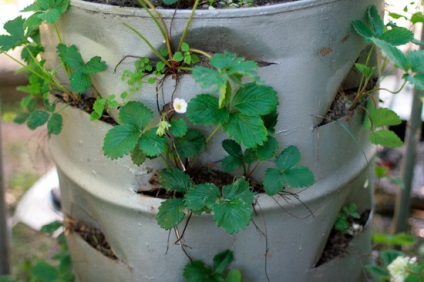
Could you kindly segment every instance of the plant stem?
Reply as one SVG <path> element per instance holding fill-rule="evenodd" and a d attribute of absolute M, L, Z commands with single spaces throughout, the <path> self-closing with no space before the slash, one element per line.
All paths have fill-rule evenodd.
<path fill-rule="evenodd" d="M 206 143 L 208 143 L 213 136 L 214 135 L 216 134 L 221 127 L 221 125 L 218 125 L 213 131 L 206 139 Z"/>
<path fill-rule="evenodd" d="M 193 53 L 197 53 L 205 56 L 208 58 L 211 58 L 212 56 L 213 55 L 209 53 L 198 49 L 190 48 L 189 51 Z"/>
<path fill-rule="evenodd" d="M 57 25 L 55 22 L 53 25 L 60 44 L 63 44 L 63 40 Z M 68 77 L 71 75 L 71 71 L 68 66 L 66 66 L 60 57 L 59 55 L 59 59 L 62 67 L 65 71 L 67 73 Z"/>
<path fill-rule="evenodd" d="M 158 58 L 169 67 L 171 67 L 171 66 L 166 58 L 163 57 L 143 35 L 131 26 L 125 23 L 121 23 L 125 26 L 138 35 L 149 47 Z"/>
<path fill-rule="evenodd" d="M 368 86 L 369 78 L 366 78 L 364 74 L 362 74 L 361 77 L 358 88 L 357 94 L 354 99 L 349 109 L 353 108 L 360 99 L 368 92 L 364 92 Z M 368 66 L 368 65 L 375 47 L 376 46 L 372 45 L 366 59 L 365 66 L 369 67 Z"/>
<path fill-rule="evenodd" d="M 194 16 L 195 10 L 196 10 L 199 3 L 199 0 L 195 0 L 195 2 L 194 4 L 188 20 L 186 23 L 185 28 L 184 28 L 182 36 L 181 36 L 179 44 L 177 50 L 180 50 L 182 43 L 183 43 L 188 31 L 190 25 Z"/>
<path fill-rule="evenodd" d="M 160 30 L 167 46 L 168 51 L 169 55 L 169 58 L 172 59 L 173 55 L 173 54 L 170 41 L 170 37 L 165 23 L 162 17 L 153 4 L 148 0 L 138 0 L 138 1 L 147 12 L 154 21 Z M 149 8 L 153 10 L 154 14 L 149 10 Z"/>

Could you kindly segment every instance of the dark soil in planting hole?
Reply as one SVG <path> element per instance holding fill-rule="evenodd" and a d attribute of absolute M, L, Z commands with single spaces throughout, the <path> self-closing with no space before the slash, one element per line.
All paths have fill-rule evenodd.
<path fill-rule="evenodd" d="M 117 261 L 117 257 L 111 248 L 105 236 L 101 230 L 97 228 L 88 225 L 82 222 L 73 219 L 69 217 L 64 218 L 65 231 L 65 235 L 72 233 L 76 233 L 86 242 L 92 247 L 100 252 L 107 257 Z"/>
<path fill-rule="evenodd" d="M 226 172 L 216 169 L 211 166 L 202 166 L 198 167 L 192 168 L 186 172 L 191 178 L 194 184 L 211 183 L 216 185 L 217 187 L 222 188 L 233 183 L 235 179 L 234 176 Z M 158 188 L 155 188 L 149 191 L 140 191 L 139 193 L 144 195 L 166 199 L 172 197 L 183 197 L 182 193 L 170 192 L 162 188 L 161 187 L 158 177 L 157 173 L 152 176 L 149 183 Z M 247 179 L 250 183 L 250 185 L 255 193 L 260 193 L 264 192 L 263 185 L 255 182 L 255 181 Z"/>
<path fill-rule="evenodd" d="M 345 233 L 338 231 L 333 228 L 327 240 L 327 242 L 321 257 L 315 266 L 317 267 L 336 258 L 336 257 L 343 256 L 349 253 L 350 242 L 352 241 L 357 234 L 353 234 Z M 359 234 L 363 229 L 369 218 L 371 210 L 367 210 L 362 212 L 359 219 L 350 218 L 350 225 L 354 224 L 354 223 L 358 224 L 363 228 L 358 231 Z"/>

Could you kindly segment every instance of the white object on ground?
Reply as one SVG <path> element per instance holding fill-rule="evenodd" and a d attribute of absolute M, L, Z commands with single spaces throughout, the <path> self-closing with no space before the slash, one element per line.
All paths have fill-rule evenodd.
<path fill-rule="evenodd" d="M 57 220 L 61 221 L 63 217 L 61 212 L 55 209 L 53 202 L 52 193 L 51 194 L 52 189 L 60 187 L 56 169 L 52 169 L 38 180 L 23 196 L 17 206 L 13 219 L 13 224 L 18 224 L 16 223 L 21 222 L 36 230 L 40 230 L 42 226 Z"/>

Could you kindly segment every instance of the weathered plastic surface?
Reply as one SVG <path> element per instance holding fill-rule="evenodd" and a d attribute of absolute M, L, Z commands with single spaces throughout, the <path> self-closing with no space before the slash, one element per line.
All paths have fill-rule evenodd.
<path fill-rule="evenodd" d="M 154 161 L 143 167 L 134 167 L 128 158 L 112 162 L 101 155 L 101 139 L 110 126 L 100 122 L 88 122 L 88 115 L 77 110 L 69 108 L 64 111 L 65 122 L 63 134 L 51 139 L 51 150 L 58 167 L 65 214 L 101 229 L 121 262 L 112 261 L 108 259 L 92 260 L 92 251 L 88 248 L 73 250 L 75 271 L 81 281 L 98 281 L 87 277 L 108 277 L 100 281 L 155 281 L 182 281 L 181 272 L 187 259 L 180 247 L 174 244 L 176 237 L 172 231 L 168 241 L 168 232 L 159 228 L 155 218 L 161 200 L 140 195 L 133 191 L 138 188 L 138 180 L 146 177 L 146 172 L 155 167 Z M 310 275 L 327 277 L 319 269 L 339 275 L 341 270 L 338 264 L 331 268 L 323 266 L 310 273 L 321 253 L 338 212 L 344 203 L 356 202 L 360 212 L 372 206 L 372 170 L 367 164 L 364 157 L 347 133 L 343 131 L 338 123 L 334 122 L 320 128 L 320 141 L 316 143 L 316 150 L 320 151 L 320 159 L 316 161 L 316 166 L 332 166 L 334 173 L 320 178 L 319 170 L 315 169 L 315 173 L 318 177 L 316 184 L 305 190 L 298 190 L 299 200 L 292 196 L 271 198 L 264 195 L 259 196 L 255 209 L 260 213 L 253 219 L 267 238 L 252 225 L 237 235 L 229 235 L 217 227 L 210 216 L 192 216 L 183 242 L 190 247 L 189 252 L 194 259 L 203 259 L 209 262 L 217 252 L 230 248 L 235 254 L 235 261 L 232 266 L 240 268 L 246 281 L 265 281 L 265 260 L 266 238 L 268 242 L 267 271 L 271 281 L 280 281 L 281 276 L 290 281 L 309 281 Z M 368 234 L 364 251 L 354 248 L 350 258 L 356 260 L 366 259 L 370 238 Z M 350 121 L 350 128 L 360 141 L 367 137 L 358 132 L 360 117 Z M 348 268 L 360 275 L 363 269 L 360 262 Z M 373 150 L 366 150 L 368 161 L 372 161 Z M 346 274 L 345 281 L 359 281 Z M 344 159 L 337 168 L 338 159 Z M 114 266 L 105 265 L 104 260 Z M 114 268 L 120 269 L 115 273 Z"/>
<path fill-rule="evenodd" d="M 267 7 L 250 8 L 241 10 L 197 11 L 193 21 L 188 42 L 191 46 L 213 52 L 227 50 L 252 59 L 273 64 L 260 69 L 261 77 L 280 94 L 280 117 L 276 129 L 281 146 L 297 145 L 302 153 L 302 163 L 312 170 L 317 181 L 312 187 L 298 192 L 300 201 L 293 197 L 273 199 L 261 194 L 255 207 L 259 214 L 253 220 L 267 236 L 269 248 L 267 259 L 267 273 L 272 281 L 328 281 L 321 270 L 340 278 L 341 264 L 314 269 L 339 210 L 344 203 L 354 201 L 361 211 L 372 206 L 372 161 L 375 151 L 368 141 L 368 135 L 362 126 L 363 115 L 359 113 L 347 121 L 342 120 L 315 128 L 327 111 L 338 89 L 365 45 L 353 31 L 350 24 L 355 19 L 364 17 L 368 6 L 372 4 L 383 5 L 381 0 L 305 0 Z M 174 245 L 175 235 L 161 229 L 154 220 L 161 200 L 140 196 L 135 190 L 148 189 L 152 171 L 162 166 L 158 161 L 149 161 L 139 167 L 132 165 L 128 158 L 112 161 L 102 156 L 102 139 L 110 126 L 100 122 L 90 122 L 87 114 L 69 108 L 64 111 L 64 132 L 51 140 L 52 152 L 59 170 L 65 213 L 75 218 L 97 226 L 102 230 L 121 262 L 104 263 L 109 259 L 96 261 L 90 248 L 73 250 L 76 273 L 80 281 L 182 281 L 182 269 L 187 260 L 179 246 Z M 126 55 L 150 56 L 151 52 L 142 41 L 120 23 L 128 23 L 149 38 L 155 47 L 162 47 L 163 41 L 151 19 L 142 10 L 112 7 L 76 1 L 72 1 L 73 6 L 59 24 L 65 43 L 77 45 L 86 60 L 99 54 L 110 66 L 107 72 L 94 78 L 97 89 L 102 93 L 118 94 L 125 88 L 119 78 L 123 70 L 132 66 L 130 62 L 122 63 L 114 75 L 113 68 Z M 265 268 L 265 238 L 253 225 L 236 235 L 229 235 L 214 226 L 212 219 L 207 216 L 193 216 L 185 235 L 185 242 L 193 259 L 203 259 L 210 263 L 215 254 L 225 249 L 232 249 L 236 255 L 232 267 L 241 269 L 245 281 L 266 281 Z M 181 79 L 176 96 L 188 99 L 203 91 L 192 84 L 191 76 L 186 75 Z M 178 38 L 190 11 L 177 11 L 172 27 L 172 34 Z M 343 281 L 358 281 L 363 266 L 359 263 L 348 267 Z M 203 156 L 203 161 L 219 162 L 223 157 L 222 150 L 216 150 L 222 136 L 211 146 L 212 153 Z M 133 98 L 155 106 L 154 88 L 146 89 Z M 367 257 L 362 253 L 370 250 L 368 232 L 359 256 L 354 250 L 347 261 Z M 43 41 L 55 44 L 53 35 L 46 26 L 43 32 Z M 56 65 L 52 45 L 46 52 L 50 65 Z M 165 85 L 165 100 L 175 82 L 169 77 Z M 168 24 L 175 11 L 162 10 Z M 356 141 L 347 133 L 341 123 L 355 136 Z M 263 167 L 258 170 L 257 178 L 264 171 Z M 78 239 L 71 237 L 71 241 L 78 245 Z"/>

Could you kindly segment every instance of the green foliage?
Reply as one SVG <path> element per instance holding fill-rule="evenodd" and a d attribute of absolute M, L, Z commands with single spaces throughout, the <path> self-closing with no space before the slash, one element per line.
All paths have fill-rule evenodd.
<path fill-rule="evenodd" d="M 34 282 L 70 282 L 74 281 L 74 276 L 72 273 L 72 262 L 63 232 L 57 238 L 57 243 L 59 247 L 59 251 L 51 258 L 56 262 L 50 263 L 44 260 L 35 257 L 27 260 L 23 263 L 21 267 L 25 275 L 25 281 Z M 50 236 L 51 236 L 63 226 L 62 222 L 55 221 L 42 227 L 40 231 Z M 0 276 L 0 282 L 24 282 L 19 277 L 15 278 L 8 276 Z"/>
<path fill-rule="evenodd" d="M 387 147 L 400 147 L 403 143 L 399 137 L 392 131 L 383 128 L 390 126 L 398 125 L 402 122 L 399 116 L 393 111 L 387 108 L 375 108 L 373 103 L 369 103 L 367 114 L 369 120 L 369 124 L 368 126 L 371 130 L 370 140 L 372 143 L 381 145 Z"/>
<path fill-rule="evenodd" d="M 134 94 L 136 92 L 142 87 L 144 83 L 153 84 L 157 82 L 157 77 L 163 74 L 165 70 L 163 62 L 158 62 L 155 67 L 151 64 L 150 59 L 145 57 L 141 57 L 134 62 L 134 68 L 132 71 L 128 70 L 124 70 L 121 77 L 121 80 L 126 81 L 128 86 L 128 91 L 120 94 L 125 96 Z"/>
<path fill-rule="evenodd" d="M 404 79 L 414 85 L 417 89 L 424 90 L 424 78 L 421 74 L 423 68 L 422 63 L 424 60 L 424 52 L 420 51 L 414 51 L 404 54 L 397 46 L 406 44 L 410 42 L 417 43 L 418 41 L 414 39 L 413 32 L 405 28 L 396 26 L 392 24 L 385 26 L 378 13 L 376 6 L 373 5 L 368 8 L 368 21 L 371 26 L 360 20 L 355 20 L 352 24 L 358 34 L 365 38 L 366 41 L 371 42 L 376 46 L 397 66 L 405 72 Z M 422 13 L 418 13 L 411 17 L 412 24 L 421 21 Z"/>
<path fill-rule="evenodd" d="M 236 233 L 242 229 L 246 228 L 250 221 L 252 216 L 252 204 L 254 197 L 254 193 L 252 192 L 248 182 L 243 179 L 239 179 L 231 185 L 228 185 L 223 188 L 222 194 L 222 198 L 217 201 L 213 207 L 214 219 L 219 227 L 223 227 L 227 233 Z"/>
<path fill-rule="evenodd" d="M 215 54 L 210 60 L 210 65 L 215 69 L 210 69 L 205 67 L 197 66 L 193 67 L 193 76 L 198 84 L 203 88 L 212 89 L 212 91 L 219 91 L 219 108 L 225 107 L 224 101 L 228 101 L 227 95 L 228 95 L 227 89 L 230 81 L 240 84 L 242 83 L 242 78 L 244 77 L 257 80 L 257 72 L 258 67 L 254 61 L 244 61 L 246 60 L 228 52 L 223 53 Z"/>
<path fill-rule="evenodd" d="M 296 146 L 289 146 L 282 151 L 276 158 L 275 161 L 277 168 L 268 168 L 265 173 L 264 179 L 264 183 L 263 183 L 265 191 L 268 195 L 274 195 L 282 191 L 285 187 L 289 186 L 293 188 L 303 188 L 312 185 L 315 181 L 314 177 L 312 173 L 307 167 L 303 166 L 297 166 L 297 164 L 300 160 L 301 156 L 299 150 Z"/>
<path fill-rule="evenodd" d="M 373 234 L 373 242 L 380 245 L 378 249 L 380 249 L 378 259 L 374 262 L 365 266 L 365 268 L 372 277 L 377 281 L 390 281 L 396 278 L 402 277 L 404 281 L 415 282 L 422 281 L 424 274 L 424 261 L 417 261 L 417 257 L 413 254 L 404 252 L 400 247 L 409 247 L 409 250 L 418 241 L 412 236 L 404 233 L 392 234 Z M 398 249 L 392 249 L 392 245 L 397 245 Z"/>
<path fill-rule="evenodd" d="M 86 63 L 84 63 L 83 59 L 76 46 L 75 45 L 67 46 L 63 44 L 59 44 L 57 47 L 58 54 L 60 58 L 64 65 L 70 68 L 71 72 L 69 77 L 71 89 L 77 93 L 82 93 L 88 90 L 91 86 L 91 82 L 90 75 L 98 73 L 104 71 L 107 67 L 105 62 L 101 61 L 101 58 L 97 56 L 93 57 Z"/>
<path fill-rule="evenodd" d="M 160 226 L 168 229 L 176 226 L 181 221 L 184 216 L 184 210 L 185 208 L 192 212 L 198 214 L 202 212 L 213 212 L 213 217 L 216 222 L 217 226 L 224 228 L 229 233 L 236 233 L 245 228 L 249 224 L 252 214 L 252 205 L 255 193 L 254 194 L 248 182 L 242 178 L 236 180 L 233 184 L 224 186 L 221 191 L 215 184 L 209 183 L 194 185 L 190 180 L 189 176 L 177 169 L 168 170 L 166 169 L 159 174 L 159 180 L 166 190 L 173 191 L 184 192 L 184 199 L 172 198 L 179 201 L 178 202 L 166 200 L 161 204 L 157 218 Z"/>
<path fill-rule="evenodd" d="M 93 105 L 93 111 L 90 116 L 91 121 L 98 120 L 102 117 L 105 110 L 110 109 L 114 109 L 118 107 L 119 105 L 115 98 L 115 95 L 111 95 L 106 98 L 106 99 L 99 97 L 97 97 L 97 98 Z"/>
<path fill-rule="evenodd" d="M 198 63 L 199 62 L 199 58 L 196 54 L 192 54 L 190 51 L 190 48 L 188 44 L 184 42 L 183 42 L 181 46 L 181 51 L 175 52 L 172 59 L 176 62 L 183 62 L 187 65 L 191 65 L 192 64 L 194 65 Z"/>
<path fill-rule="evenodd" d="M 338 214 L 336 221 L 334 225 L 334 229 L 338 231 L 343 233 L 347 233 L 349 230 L 351 223 L 352 219 L 359 219 L 360 215 L 357 211 L 357 207 L 355 203 L 351 203 L 343 206 L 341 210 Z"/>
<path fill-rule="evenodd" d="M 138 150 L 134 154 L 140 156 L 140 152 L 146 156 L 155 157 L 166 152 L 168 147 L 166 138 L 156 135 L 157 128 L 146 128 L 151 121 L 153 116 L 153 112 L 140 102 L 129 102 L 122 107 L 119 113 L 119 117 L 121 124 L 114 127 L 106 134 L 103 145 L 104 154 L 108 157 L 112 159 L 120 158 L 129 153 L 135 150 Z M 137 158 L 139 165 L 142 158 Z M 138 144 L 139 148 L 135 149 Z"/>
<path fill-rule="evenodd" d="M 48 23 L 56 23 L 62 14 L 66 12 L 70 4 L 70 0 L 57 0 L 53 1 L 45 0 L 37 0 L 32 4 L 23 9 L 24 12 L 33 12 L 31 17 L 36 18 L 40 21 L 44 21 Z M 35 19 L 30 19 L 33 20 Z"/>
<path fill-rule="evenodd" d="M 183 136 L 175 138 L 175 144 L 176 150 L 180 157 L 185 158 L 192 158 L 196 156 L 205 149 L 206 145 L 206 140 L 204 136 L 201 132 L 194 129 L 188 129 L 187 133 Z"/>
<path fill-rule="evenodd" d="M 157 222 L 163 229 L 168 230 L 174 227 L 180 223 L 183 219 L 185 214 L 184 213 L 185 208 L 184 203 L 182 199 L 175 198 L 171 198 L 166 200 L 162 202 L 157 215 Z"/>
<path fill-rule="evenodd" d="M 183 274 L 186 281 L 191 282 L 201 282 L 199 281 L 207 282 L 241 282 L 241 275 L 240 271 L 236 270 L 230 270 L 225 277 L 226 270 L 233 260 L 233 254 L 230 250 L 226 250 L 216 255 L 213 260 L 213 267 L 208 266 L 207 264 L 199 260 L 188 263 L 184 268 Z"/>
<path fill-rule="evenodd" d="M 389 245 L 408 246 L 412 246 L 417 243 L 417 241 L 415 237 L 411 235 L 404 233 L 399 233 L 392 235 L 390 234 L 374 233 L 372 238 L 374 243 L 379 244 Z"/>
<path fill-rule="evenodd" d="M 27 43 L 28 41 L 26 34 L 24 25 L 25 21 L 21 16 L 16 18 L 5 23 L 3 27 L 8 34 L 6 35 L 0 35 L 0 52 L 5 52 Z"/>
<path fill-rule="evenodd" d="M 159 175 L 159 180 L 161 184 L 166 190 L 171 191 L 184 192 L 188 191 L 191 187 L 192 186 L 191 181 L 189 175 L 186 174 L 182 171 L 178 169 L 175 168 L 171 170 L 167 169 L 162 170 Z"/>

